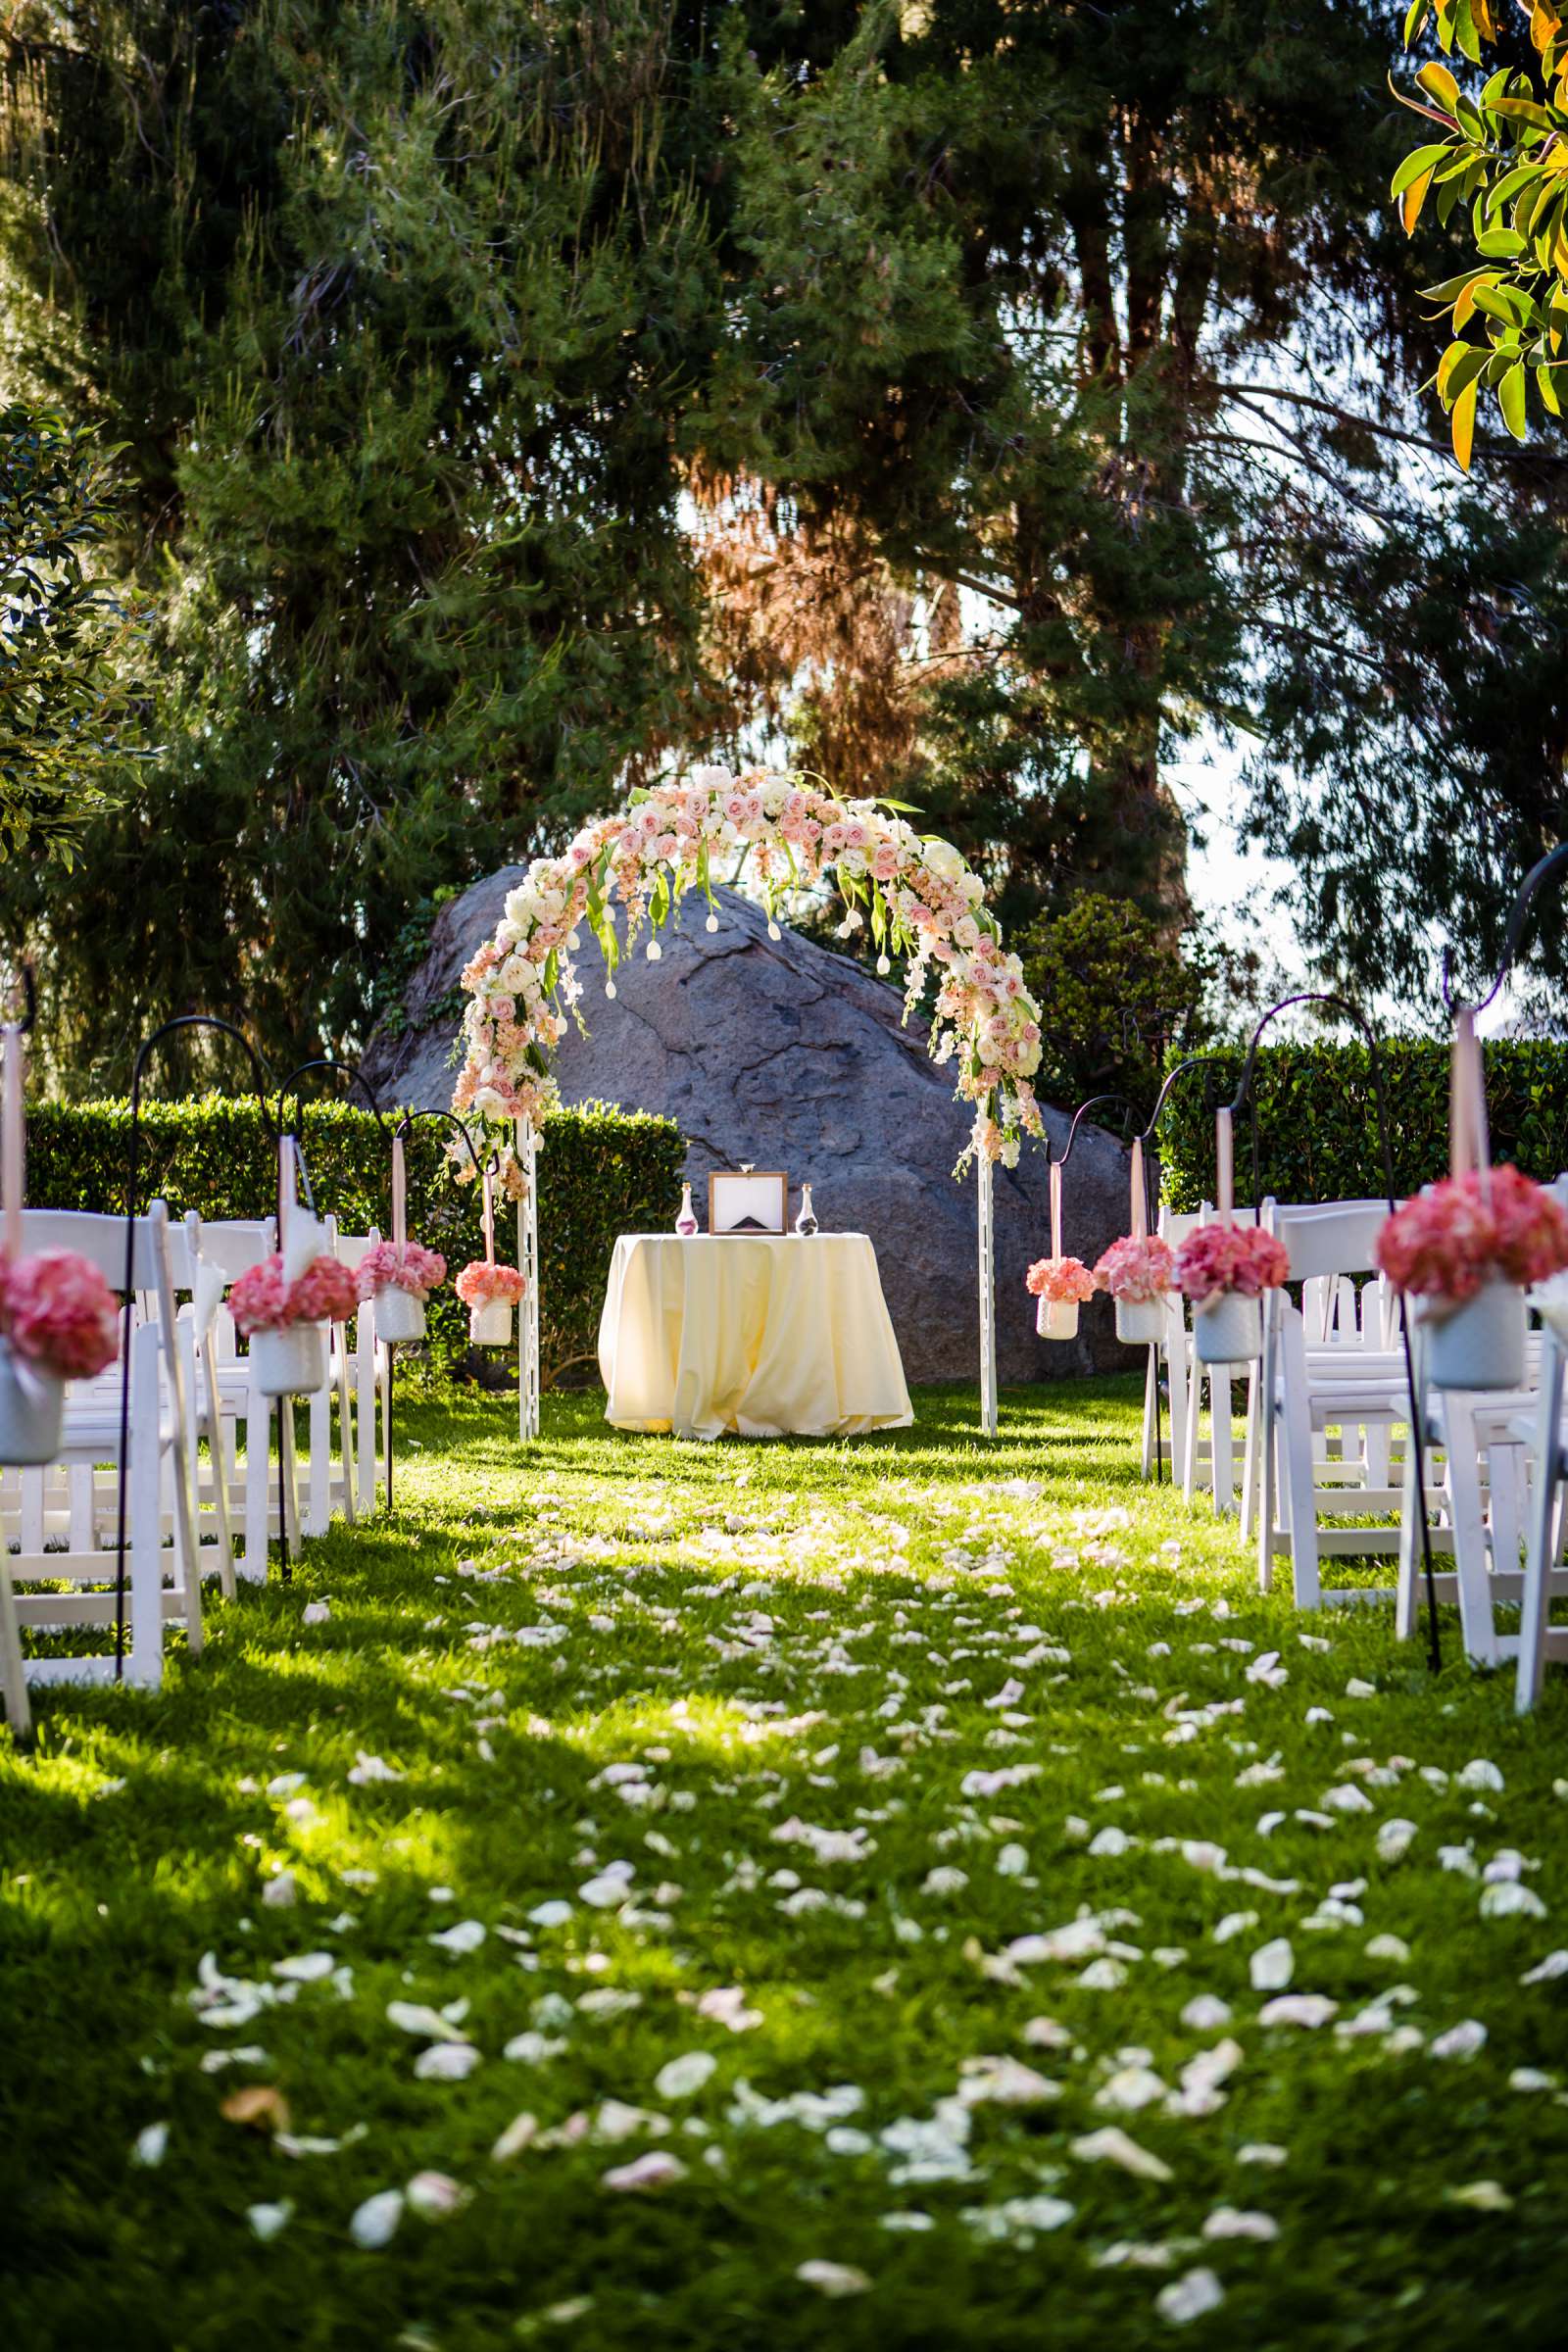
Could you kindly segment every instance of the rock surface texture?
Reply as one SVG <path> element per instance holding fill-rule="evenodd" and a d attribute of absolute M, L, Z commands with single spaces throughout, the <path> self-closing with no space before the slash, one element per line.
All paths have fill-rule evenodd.
<path fill-rule="evenodd" d="M 588 1036 L 568 1028 L 556 1063 L 564 1102 L 606 1101 L 669 1116 L 686 1136 L 695 1202 L 705 1223 L 708 1172 L 746 1162 L 789 1172 L 791 1217 L 808 1179 L 821 1227 L 870 1235 L 909 1380 L 975 1378 L 978 1360 L 975 1182 L 952 1177 L 970 1123 L 946 1071 L 930 1062 L 920 1027 L 903 1028 L 900 993 L 857 963 L 790 931 L 770 940 L 764 911 L 721 890 L 716 933 L 706 932 L 707 904 L 693 893 L 652 963 L 639 949 L 616 972 L 617 999 L 605 1000 L 602 952 L 586 929 L 577 961 Z M 398 1036 L 377 1032 L 363 1062 L 381 1101 L 446 1108 L 453 1085 L 461 969 L 492 932 L 523 869 L 512 866 L 481 881 L 441 909 L 426 957 L 404 994 L 408 1027 Z M 999 1377 L 1008 1383 L 1128 1365 L 1137 1359 L 1114 1342 L 1109 1302 L 1098 1298 L 1082 1315 L 1079 1338 L 1070 1344 L 1040 1341 L 1023 1280 L 1027 1264 L 1050 1247 L 1046 1155 L 1026 1141 L 1019 1168 L 996 1172 L 996 1255 Z M 1083 1127 L 1064 1178 L 1064 1249 L 1089 1262 L 1127 1226 L 1128 1155 L 1108 1134 Z M 1046 1111 L 1054 1148 L 1065 1142 L 1066 1116 Z"/>

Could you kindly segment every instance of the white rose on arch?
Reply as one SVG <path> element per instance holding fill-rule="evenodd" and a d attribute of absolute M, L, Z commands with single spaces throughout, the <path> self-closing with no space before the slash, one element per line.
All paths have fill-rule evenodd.
<path fill-rule="evenodd" d="M 933 838 L 924 844 L 922 856 L 926 869 L 942 880 L 957 882 L 967 871 L 962 856 L 952 843 Z"/>

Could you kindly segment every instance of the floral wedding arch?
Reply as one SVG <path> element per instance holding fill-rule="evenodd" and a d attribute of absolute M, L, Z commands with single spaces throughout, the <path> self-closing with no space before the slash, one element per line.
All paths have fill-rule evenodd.
<path fill-rule="evenodd" d="M 528 1280 L 522 1346 L 520 1424 L 524 1438 L 538 1434 L 538 1268 L 535 1175 L 538 1119 L 558 1097 L 550 1059 L 582 994 L 573 958 L 585 923 L 602 945 L 611 999 L 617 967 L 646 931 L 645 956 L 661 957 L 659 933 L 693 888 L 709 899 L 708 931 L 714 931 L 713 881 L 735 879 L 747 864 L 761 887 L 774 938 L 777 902 L 791 890 L 831 876 L 845 906 L 841 936 L 869 929 L 879 973 L 906 958 L 906 1019 L 917 1004 L 933 962 L 943 967 L 929 1042 L 933 1059 L 956 1064 L 956 1096 L 974 1106 L 973 1130 L 955 1175 L 976 1166 L 978 1200 L 982 1416 L 989 1435 L 996 1429 L 993 1219 L 993 1166 L 1016 1164 L 1022 1135 L 1043 1133 L 1032 1082 L 1041 1058 L 1039 1010 L 984 904 L 984 886 L 952 843 L 917 833 L 896 803 L 841 800 L 798 772 L 709 765 L 632 796 L 623 810 L 585 827 L 560 858 L 536 859 L 506 901 L 503 920 L 464 972 L 466 1059 L 454 1096 L 454 1110 L 479 1116 L 499 1150 L 503 1180 L 519 1206 L 519 1262 Z"/>

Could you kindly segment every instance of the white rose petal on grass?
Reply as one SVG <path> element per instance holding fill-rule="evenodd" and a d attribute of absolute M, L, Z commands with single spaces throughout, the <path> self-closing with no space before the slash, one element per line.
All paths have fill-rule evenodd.
<path fill-rule="evenodd" d="M 661 2099 L 674 2100 L 692 2097 L 705 2086 L 716 2070 L 717 2061 L 710 2052 L 698 2050 L 685 2053 L 666 2062 L 656 2075 L 654 2086 Z"/>
<path fill-rule="evenodd" d="M 538 2134 L 539 2128 L 537 2116 L 530 2111 L 523 2111 L 516 2116 L 498 2137 L 491 2150 L 492 2161 L 506 2164 L 528 2147 Z"/>
<path fill-rule="evenodd" d="M 736 2034 L 755 2029 L 763 2023 L 762 2013 L 748 2006 L 746 1996 L 740 1985 L 713 1988 L 702 1994 L 697 2003 L 697 2016 L 719 2024 Z"/>
<path fill-rule="evenodd" d="M 394 2000 L 388 2003 L 386 2014 L 388 2022 L 402 2031 L 437 2041 L 461 2041 L 465 2039 L 457 2025 L 441 2012 L 427 2005 Z M 467 2004 L 456 2004 L 465 2008 Z"/>
<path fill-rule="evenodd" d="M 1501 1792 L 1505 1787 L 1503 1777 L 1495 1765 L 1486 1759 L 1474 1759 L 1467 1763 L 1456 1777 L 1458 1788 Z"/>
<path fill-rule="evenodd" d="M 302 1613 L 302 1622 L 306 1625 L 313 1625 L 325 1622 L 332 1616 L 329 1602 L 323 1599 L 308 1602 Z"/>
<path fill-rule="evenodd" d="M 1418 1834 L 1417 1824 L 1407 1819 L 1396 1817 L 1380 1824 L 1376 1837 L 1375 1851 L 1379 1860 L 1392 1863 L 1401 1859 Z"/>
<path fill-rule="evenodd" d="M 1112 2126 L 1076 2138 L 1069 2143 L 1071 2155 L 1083 2162 L 1112 2162 L 1134 2177 L 1159 2182 L 1167 2182 L 1175 2179 L 1171 2168 L 1152 2152 L 1144 2148 L 1119 2128 Z"/>
<path fill-rule="evenodd" d="M 426 1939 L 430 1944 L 455 1956 L 466 1956 L 481 1947 L 486 1939 L 486 1930 L 482 1923 L 472 1919 L 460 1922 L 448 1930 L 430 1935 Z"/>
<path fill-rule="evenodd" d="M 434 2171 L 421 2171 L 409 2181 L 405 2192 L 408 2206 L 426 2221 L 447 2219 L 471 2200 L 472 2191 L 445 2174 Z"/>
<path fill-rule="evenodd" d="M 1192 2324 L 1219 2307 L 1224 2302 L 1224 2291 L 1215 2273 L 1208 2268 L 1197 2268 L 1161 2289 L 1155 2299 L 1155 2308 L 1161 2318 L 1173 2325 L 1183 2326 Z"/>
<path fill-rule="evenodd" d="M 263 1887 L 261 1899 L 265 1907 L 290 1907 L 296 1902 L 298 1895 L 298 1880 L 292 1871 L 284 1869 L 276 1873 Z"/>
<path fill-rule="evenodd" d="M 1009 2056 L 981 2055 L 962 2061 L 958 2097 L 965 2106 L 992 2104 L 1009 2107 L 1025 2107 L 1049 2103 L 1061 2096 L 1061 2084 Z"/>
<path fill-rule="evenodd" d="M 404 1775 L 379 1756 L 359 1750 L 355 1767 L 350 1768 L 347 1778 L 352 1785 L 359 1787 L 399 1782 Z"/>
<path fill-rule="evenodd" d="M 1539 1964 L 1520 1978 L 1521 1984 L 1528 1986 L 1550 1982 L 1568 1974 L 1568 1950 L 1555 1950 Z"/>
<path fill-rule="evenodd" d="M 1196 1995 L 1186 2004 L 1180 2014 L 1180 2022 L 1191 2031 L 1200 2033 L 1217 2030 L 1231 2023 L 1232 2013 L 1230 2005 L 1220 1997 L 1210 1994 Z"/>
<path fill-rule="evenodd" d="M 465 2080 L 480 2063 L 480 2052 L 474 2045 L 459 2040 L 450 2042 L 436 2042 L 421 2052 L 415 2065 L 414 2072 L 417 2079 L 444 2082 L 459 2082 Z"/>
<path fill-rule="evenodd" d="M 868 2291 L 872 2283 L 869 2276 L 856 2267 L 817 2258 L 801 2263 L 795 2273 L 796 2278 L 829 2299 L 841 2299 Z"/>
<path fill-rule="evenodd" d="M 1480 1914 L 1485 1919 L 1518 1916 L 1541 1919 L 1547 1915 L 1545 1905 L 1535 1891 L 1518 1881 L 1500 1881 L 1484 1886 L 1480 1898 Z"/>
<path fill-rule="evenodd" d="M 1512 2211 L 1514 2200 L 1496 2180 L 1484 2179 L 1449 2189 L 1446 2193 L 1446 2202 L 1482 2212 L 1502 2213 Z"/>
<path fill-rule="evenodd" d="M 287 2225 L 295 2209 L 291 2200 L 252 2204 L 246 2211 L 246 2219 L 253 2234 L 260 2242 L 267 2243 L 278 2235 Z"/>
<path fill-rule="evenodd" d="M 287 1957 L 273 1964 L 272 1975 L 289 1982 L 304 1983 L 318 1982 L 330 1976 L 337 1965 L 335 1956 L 328 1952 L 318 1951 Z"/>
<path fill-rule="evenodd" d="M 1487 2029 L 1479 2020 L 1467 2019 L 1434 2038 L 1429 2045 L 1430 2054 L 1441 2059 L 1473 2057 L 1485 2046 L 1488 2036 Z"/>
<path fill-rule="evenodd" d="M 395 2233 L 401 2221 L 405 2204 L 404 2191 L 393 2189 L 375 2193 L 362 2203 L 351 2218 L 349 2230 L 353 2242 L 364 2250 L 378 2250 L 388 2244 Z"/>
<path fill-rule="evenodd" d="M 1272 2217 L 1259 2212 L 1240 2210 L 1223 2205 L 1209 2214 L 1202 2227 L 1202 2236 L 1210 2242 L 1237 2239 L 1270 2243 L 1279 2236 L 1279 2227 Z"/>
<path fill-rule="evenodd" d="M 1286 1994 L 1265 2003 L 1259 2014 L 1259 2024 L 1266 2028 L 1293 2026 L 1315 2031 L 1330 2022 L 1337 2013 L 1339 2004 L 1329 1997 L 1316 1994 Z"/>
<path fill-rule="evenodd" d="M 676 2185 L 687 2178 L 687 2168 L 678 2158 L 664 2151 L 649 2151 L 626 2164 L 607 2170 L 601 2177 L 603 2187 L 620 2193 L 659 2193 Z"/>
<path fill-rule="evenodd" d="M 162 2164 L 167 2152 L 171 2127 L 164 2121 L 145 2126 L 137 2136 L 132 2148 L 130 2162 L 141 2169 L 153 2169 Z"/>
<path fill-rule="evenodd" d="M 1249 1967 L 1250 1983 L 1254 1990 L 1274 1992 L 1281 1991 L 1292 1983 L 1295 1965 L 1293 1947 L 1287 1938 L 1276 1938 L 1259 1947 L 1250 1956 Z"/>
<path fill-rule="evenodd" d="M 1165 2096 L 1167 2086 L 1159 2077 L 1146 2066 L 1130 2066 L 1117 2070 L 1096 2093 L 1095 2105 L 1117 2112 L 1134 2113 Z"/>

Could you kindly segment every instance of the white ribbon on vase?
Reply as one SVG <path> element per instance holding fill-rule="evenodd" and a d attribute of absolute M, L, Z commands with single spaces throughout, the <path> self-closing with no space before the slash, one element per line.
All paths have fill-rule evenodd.
<path fill-rule="evenodd" d="M 1490 1144 L 1484 1071 L 1473 1010 L 1463 1007 L 1456 1013 L 1450 1063 L 1449 1111 L 1450 1175 L 1456 1179 L 1470 1173 L 1478 1173 L 1483 1199 L 1490 1199 L 1491 1177 Z"/>
<path fill-rule="evenodd" d="M 282 1137 L 279 1148 L 279 1200 L 278 1206 L 279 1246 L 284 1283 L 291 1286 L 329 1246 L 325 1224 L 299 1201 L 297 1195 L 297 1152 L 293 1137 Z"/>
<path fill-rule="evenodd" d="M 1141 1136 L 1134 1136 L 1130 1151 L 1130 1176 L 1131 1192 L 1130 1214 L 1130 1236 L 1134 1241 L 1143 1242 L 1148 1239 L 1147 1210 L 1143 1141 Z"/>

